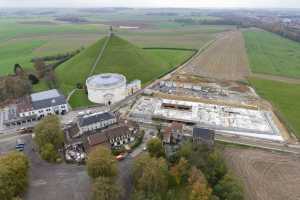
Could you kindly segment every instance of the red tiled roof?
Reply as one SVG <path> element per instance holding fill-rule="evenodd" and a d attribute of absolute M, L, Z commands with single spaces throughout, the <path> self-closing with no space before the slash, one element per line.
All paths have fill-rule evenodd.
<path fill-rule="evenodd" d="M 101 132 L 97 133 L 93 135 L 89 136 L 88 137 L 87 139 L 90 146 L 95 146 L 101 144 L 108 142 L 107 141 L 105 134 Z"/>
<path fill-rule="evenodd" d="M 178 122 L 172 122 L 171 126 L 169 126 L 173 129 L 174 128 L 182 130 L 183 128 L 183 124 Z"/>

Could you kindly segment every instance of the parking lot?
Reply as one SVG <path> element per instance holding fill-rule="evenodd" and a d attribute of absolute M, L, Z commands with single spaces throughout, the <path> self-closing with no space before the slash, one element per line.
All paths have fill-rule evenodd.
<path fill-rule="evenodd" d="M 41 160 L 36 152 L 32 150 L 32 139 L 31 135 L 24 135 L 20 136 L 15 134 L 16 135 L 0 135 L 0 152 L 5 153 L 9 151 L 14 150 L 16 143 L 17 138 L 22 138 L 25 142 L 25 146 L 24 153 L 29 157 L 30 161 L 30 171 L 29 186 L 27 192 L 23 198 L 23 199 L 28 200 L 60 200 L 64 199 L 81 200 L 85 200 L 89 199 L 90 189 L 90 181 L 85 169 L 85 166 L 81 166 L 64 164 L 51 164 Z"/>

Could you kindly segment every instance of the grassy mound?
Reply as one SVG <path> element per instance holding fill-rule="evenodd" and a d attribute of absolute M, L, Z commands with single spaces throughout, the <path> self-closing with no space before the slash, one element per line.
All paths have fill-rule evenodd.
<path fill-rule="evenodd" d="M 57 68 L 56 71 L 56 75 L 58 79 L 59 83 L 61 89 L 65 92 L 69 91 L 75 87 L 76 83 L 83 83 L 90 72 L 91 68 L 97 57 L 105 41 L 105 39 L 103 39 L 98 41 L 85 50 Z"/>
<path fill-rule="evenodd" d="M 157 56 L 157 52 L 151 52 L 151 50 L 144 50 L 116 36 L 112 36 L 108 43 L 103 55 L 95 69 L 94 74 L 105 73 L 105 72 L 120 73 L 126 76 L 128 81 L 135 79 L 140 79 L 142 83 L 146 83 L 152 80 L 161 74 L 166 72 L 171 69 L 174 65 L 176 63 L 180 64 L 178 60 L 182 60 L 182 62 L 191 56 L 193 52 L 184 52 L 174 51 L 174 57 L 170 59 L 170 52 L 166 52 L 168 55 Z M 60 86 L 63 91 L 67 92 L 76 86 L 77 83 L 84 83 L 89 74 L 90 70 L 107 38 L 100 40 L 69 61 L 58 67 L 56 71 Z"/>

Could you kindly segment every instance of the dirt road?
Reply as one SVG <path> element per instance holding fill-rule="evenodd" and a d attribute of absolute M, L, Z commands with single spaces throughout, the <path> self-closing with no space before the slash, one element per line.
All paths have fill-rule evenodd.
<path fill-rule="evenodd" d="M 242 80 L 246 77 L 250 75 L 249 65 L 243 37 L 241 31 L 231 31 L 225 33 L 221 36 L 207 49 L 202 53 L 188 65 L 183 69 L 183 72 L 190 74 L 198 75 L 207 77 L 220 79 L 225 80 Z"/>
<path fill-rule="evenodd" d="M 285 83 L 296 84 L 300 84 L 300 79 L 285 77 L 281 76 L 277 76 L 265 74 L 255 74 L 257 73 L 253 74 L 252 73 L 251 77 L 262 79 L 277 81 L 283 82 Z"/>
<path fill-rule="evenodd" d="M 253 200 L 296 200 L 300 199 L 300 158 L 292 154 L 278 153 L 254 149 L 230 148 L 226 148 L 224 153 L 229 165 L 233 170 L 243 181 L 246 195 L 246 199 Z"/>

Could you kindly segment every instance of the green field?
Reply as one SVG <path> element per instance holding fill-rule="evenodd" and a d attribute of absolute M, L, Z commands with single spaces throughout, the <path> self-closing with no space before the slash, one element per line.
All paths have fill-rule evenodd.
<path fill-rule="evenodd" d="M 245 40 L 251 68 L 253 73 L 259 73 L 290 77 L 295 78 L 300 78 L 300 43 L 295 42 L 272 33 L 260 30 L 247 30 L 243 32 L 244 34 Z"/>
<path fill-rule="evenodd" d="M 143 84 L 144 84 L 152 80 L 188 59 L 194 52 L 192 51 L 168 50 L 145 50 L 140 48 L 117 36 L 113 36 L 109 41 L 109 42 L 100 61 L 95 69 L 94 74 L 104 73 L 108 72 L 124 74 L 129 81 L 136 79 L 141 79 Z M 66 93 L 75 87 L 78 82 L 84 84 L 90 72 L 91 68 L 97 57 L 107 37 L 106 37 L 92 45 L 76 56 L 72 59 L 58 67 L 55 71 L 59 81 L 60 88 Z"/>
<path fill-rule="evenodd" d="M 259 94 L 261 96 L 271 102 L 275 108 L 279 111 L 285 120 L 288 125 L 293 131 L 298 138 L 300 138 L 300 84 L 291 84 L 280 82 L 267 80 L 257 79 L 250 79 L 251 83 Z"/>
<path fill-rule="evenodd" d="M 89 101 L 87 95 L 86 95 L 84 90 L 77 90 L 71 97 L 69 101 L 70 106 L 73 108 L 77 108 L 89 106 L 95 105 L 95 104 Z"/>
<path fill-rule="evenodd" d="M 214 39 L 218 33 L 234 28 L 234 26 L 196 25 L 184 26 L 173 21 L 178 16 L 154 15 L 147 15 L 151 10 L 120 10 L 109 12 L 95 12 L 81 11 L 74 9 L 55 9 L 53 14 L 40 15 L 41 10 L 32 11 L 24 15 L 23 13 L 19 14 L 14 12 L 7 16 L 0 16 L 0 76 L 12 73 L 14 64 L 19 63 L 28 71 L 33 70 L 33 65 L 30 60 L 36 57 L 56 55 L 69 52 L 85 46 L 85 50 L 75 57 L 57 68 L 56 72 L 60 88 L 66 94 L 76 87 L 76 83 L 84 83 L 94 61 L 101 48 L 104 40 L 98 40 L 107 36 L 108 28 L 111 23 L 114 24 L 114 30 L 120 38 L 114 38 L 109 44 L 101 61 L 97 67 L 94 73 L 113 72 L 123 73 L 129 81 L 135 79 L 141 79 L 144 84 L 156 78 L 182 63 L 194 54 L 194 51 L 190 51 L 163 49 L 158 48 L 176 48 L 199 49 L 208 42 Z M 71 98 L 70 103 L 75 107 L 80 107 L 84 105 L 90 105 L 85 94 L 78 92 Z M 59 21 L 55 18 L 58 16 L 65 16 L 68 14 L 75 16 L 81 16 L 88 20 L 88 23 L 71 23 Z M 40 83 L 33 86 L 33 91 L 40 91 L 49 89 L 45 81 L 40 81 Z M 129 29 L 121 29 L 118 25 L 124 25 L 136 22 L 140 28 L 131 30 Z M 153 47 L 157 49 L 142 49 L 146 47 Z M 187 14 L 191 11 L 179 11 Z"/>
<path fill-rule="evenodd" d="M 6 75 L 12 72 L 14 63 L 18 63 L 27 69 L 32 69 L 33 64 L 29 61 L 34 57 L 54 55 L 61 53 L 65 53 L 79 48 L 83 46 L 87 47 L 99 40 L 99 38 L 107 36 L 108 26 L 99 22 L 109 20 L 109 13 L 97 16 L 91 16 L 87 15 L 87 19 L 97 21 L 94 23 L 81 24 L 71 23 L 65 23 L 57 21 L 51 16 L 33 17 L 0 17 L 0 75 Z M 141 24 L 147 24 L 147 26 L 140 29 L 132 30 L 121 29 L 116 26 L 115 30 L 121 37 L 139 47 L 160 47 L 183 48 L 193 48 L 200 49 L 206 43 L 214 38 L 216 34 L 232 27 L 230 26 L 193 26 L 183 27 L 176 23 L 168 21 L 169 17 L 154 17 L 154 20 L 148 21 L 145 16 L 139 18 Z M 140 16 L 144 15 L 143 13 L 131 14 L 126 12 L 126 17 L 122 18 L 123 15 L 115 15 L 111 20 L 117 20 L 126 23 L 126 20 L 130 19 L 134 16 Z"/>

